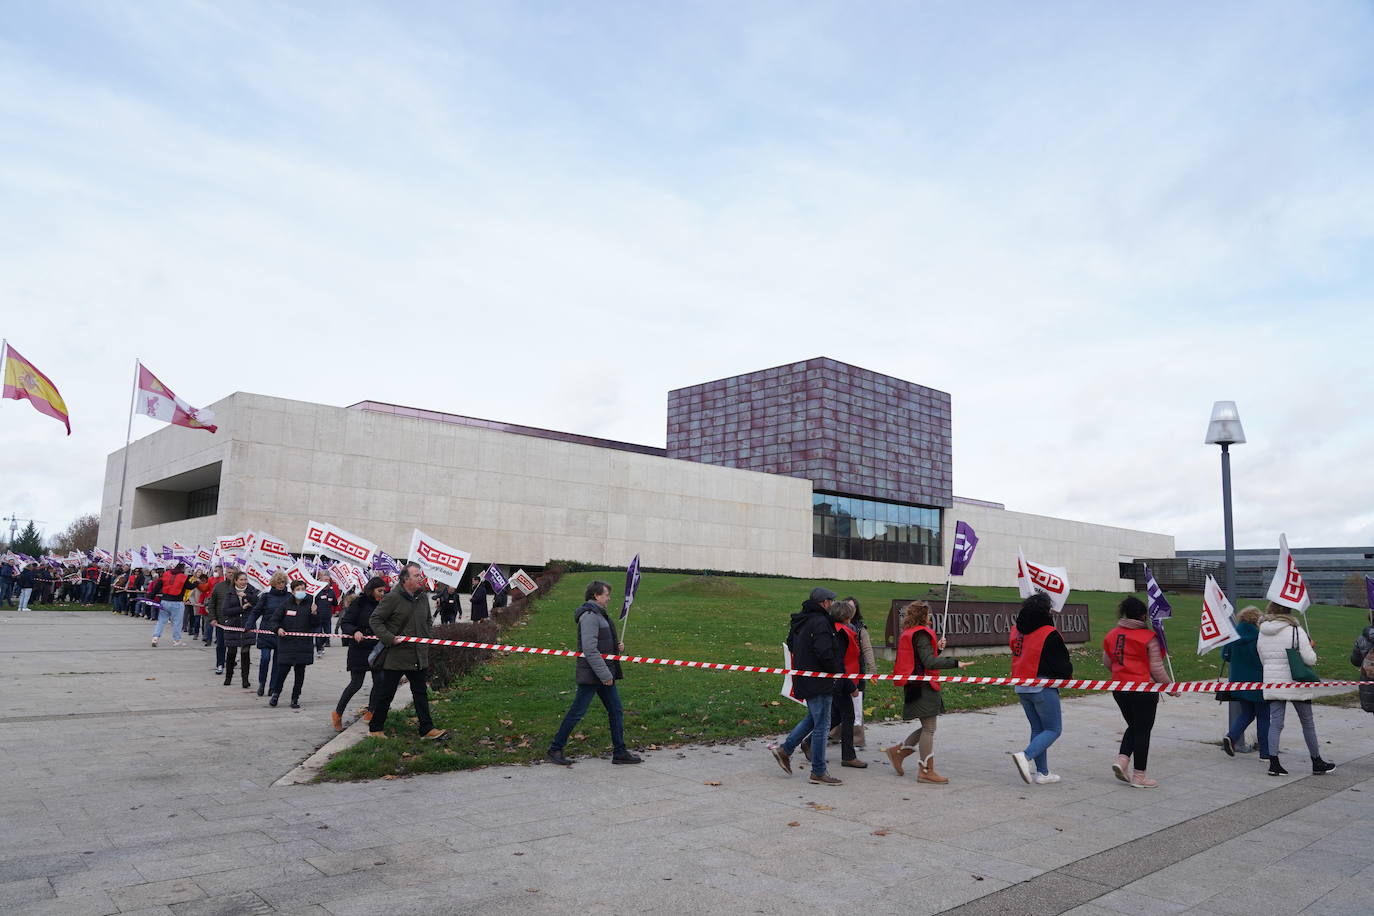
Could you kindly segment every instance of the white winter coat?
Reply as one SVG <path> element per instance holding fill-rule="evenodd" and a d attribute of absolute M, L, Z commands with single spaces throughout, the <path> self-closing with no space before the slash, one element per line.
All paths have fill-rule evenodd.
<path fill-rule="evenodd" d="M 1292 682 L 1292 675 L 1288 661 L 1287 650 L 1293 647 L 1293 633 L 1297 633 L 1297 646 L 1302 659 L 1309 665 L 1316 665 L 1317 657 L 1307 633 L 1291 615 L 1265 616 L 1260 625 L 1260 634 L 1257 641 L 1257 651 L 1263 667 L 1264 682 Z M 1286 700 L 1293 701 L 1312 700 L 1316 694 L 1314 688 L 1267 689 L 1263 691 L 1265 700 Z"/>

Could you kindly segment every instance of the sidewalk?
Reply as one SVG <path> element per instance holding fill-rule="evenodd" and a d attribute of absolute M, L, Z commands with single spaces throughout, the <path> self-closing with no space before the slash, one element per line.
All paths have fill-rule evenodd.
<path fill-rule="evenodd" d="M 388 781 L 271 787 L 333 735 L 326 714 L 346 680 L 338 648 L 308 670 L 302 710 L 271 709 L 252 691 L 220 686 L 208 648 L 147 647 L 151 624 L 105 613 L 0 613 L 0 812 L 0 912 L 31 914 L 214 914 L 643 913 L 1071 913 L 1366 914 L 1374 868 L 1374 717 L 1359 711 L 1318 706 L 1317 725 L 1335 772 L 1311 777 L 1296 721 L 1285 732 L 1284 762 L 1295 776 L 1271 779 L 1253 754 L 1227 758 L 1217 746 L 1224 713 L 1208 696 L 1163 699 L 1149 767 L 1161 789 L 1141 792 L 1115 781 L 1109 770 L 1122 723 L 1109 696 L 1065 702 L 1066 735 L 1049 755 L 1060 785 L 1025 786 L 1006 755 L 1024 744 L 1027 729 L 1019 706 L 941 718 L 935 758 L 951 785 L 939 787 L 896 778 L 877 749 L 906 733 L 903 724 L 869 726 L 868 770 L 832 768 L 846 783 L 838 789 L 808 785 L 800 753 L 790 779 L 774 763 L 761 742 L 652 751 L 639 767 L 612 767 L 607 760 L 583 760 L 569 770 L 549 766 L 509 767 Z M 605 729 L 594 708 L 586 728 Z M 752 676 L 702 671 L 701 677 Z"/>

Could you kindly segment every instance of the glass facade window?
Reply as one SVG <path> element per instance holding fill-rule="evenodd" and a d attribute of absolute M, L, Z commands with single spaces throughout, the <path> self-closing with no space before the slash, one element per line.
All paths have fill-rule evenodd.
<path fill-rule="evenodd" d="M 942 564 L 941 537 L 942 509 L 817 492 L 813 496 L 813 556 L 938 566 Z"/>
<path fill-rule="evenodd" d="M 187 511 L 186 518 L 195 518 L 213 515 L 217 513 L 217 506 L 219 485 L 211 486 L 189 491 L 187 495 Z"/>

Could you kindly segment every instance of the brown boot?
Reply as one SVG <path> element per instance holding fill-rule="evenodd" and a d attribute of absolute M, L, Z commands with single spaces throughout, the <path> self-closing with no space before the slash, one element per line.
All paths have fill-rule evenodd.
<path fill-rule="evenodd" d="M 903 763 L 905 759 L 915 753 L 916 749 L 902 746 L 894 746 L 883 750 L 890 762 L 896 775 L 900 777 L 904 775 L 904 770 Z"/>
<path fill-rule="evenodd" d="M 342 718 L 340 713 L 336 711 L 331 711 L 330 720 L 332 726 L 336 732 L 343 732 Z"/>
<path fill-rule="evenodd" d="M 918 777 L 918 782 L 936 784 L 946 784 L 949 782 L 948 778 L 942 776 L 935 771 L 933 761 L 933 754 L 920 762 L 920 767 Z"/>

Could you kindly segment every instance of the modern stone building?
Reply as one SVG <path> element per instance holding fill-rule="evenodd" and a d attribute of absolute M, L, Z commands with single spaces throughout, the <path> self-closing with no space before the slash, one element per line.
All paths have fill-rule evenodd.
<path fill-rule="evenodd" d="M 552 558 L 622 566 L 637 553 L 646 567 L 752 572 L 809 578 L 942 582 L 956 520 L 968 521 L 981 537 L 976 558 L 962 581 L 971 585 L 1012 585 L 1018 544 L 1030 559 L 1067 567 L 1075 589 L 1130 589 L 1120 566 L 1139 557 L 1173 556 L 1173 536 L 1018 513 L 995 503 L 953 497 L 950 395 L 822 357 L 670 392 L 665 449 L 367 401 L 342 408 L 239 392 L 214 404 L 218 434 L 169 426 L 130 444 L 122 546 L 207 543 L 216 535 L 256 528 L 299 545 L 309 519 L 335 523 L 400 557 L 408 547 L 413 526 L 474 554 L 474 561 L 537 566 Z M 111 549 L 125 457 L 122 448 L 107 458 L 100 545 Z"/>

